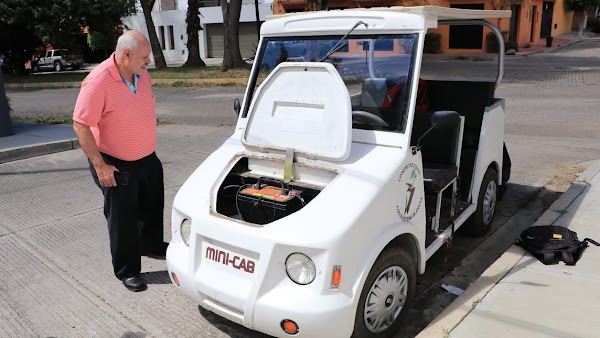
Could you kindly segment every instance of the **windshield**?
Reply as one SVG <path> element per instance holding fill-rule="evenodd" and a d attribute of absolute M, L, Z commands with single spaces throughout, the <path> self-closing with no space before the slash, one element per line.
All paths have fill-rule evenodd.
<path fill-rule="evenodd" d="M 247 111 L 255 89 L 280 62 L 317 62 L 325 57 L 322 62 L 333 64 L 343 80 L 351 97 L 353 128 L 404 132 L 409 99 L 411 74 L 412 75 L 417 34 L 399 34 L 380 36 L 350 36 L 340 41 L 341 36 L 265 38 L 257 60 L 259 70 L 254 72 L 244 115 Z"/>

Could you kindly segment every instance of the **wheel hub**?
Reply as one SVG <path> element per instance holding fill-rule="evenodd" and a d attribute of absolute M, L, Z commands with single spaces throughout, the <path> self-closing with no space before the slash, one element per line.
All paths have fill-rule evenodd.
<path fill-rule="evenodd" d="M 494 214 L 495 207 L 496 203 L 497 191 L 497 187 L 496 182 L 492 180 L 487 186 L 483 202 L 483 223 L 486 225 L 490 223 Z"/>
<path fill-rule="evenodd" d="M 406 273 L 400 266 L 392 266 L 383 271 L 375 280 L 371 286 L 365 299 L 364 312 L 364 319 L 366 327 L 371 333 L 381 333 L 390 327 L 397 319 L 406 301 L 408 290 L 408 278 Z"/>

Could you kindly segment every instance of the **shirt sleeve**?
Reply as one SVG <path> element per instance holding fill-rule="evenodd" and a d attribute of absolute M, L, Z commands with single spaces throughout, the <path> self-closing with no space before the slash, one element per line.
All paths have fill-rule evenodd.
<path fill-rule="evenodd" d="M 96 126 L 100 120 L 101 117 L 104 110 L 105 100 L 104 90 L 98 81 L 94 81 L 94 79 L 84 79 L 75 106 L 73 116 L 73 120 L 79 123 L 92 127 Z"/>

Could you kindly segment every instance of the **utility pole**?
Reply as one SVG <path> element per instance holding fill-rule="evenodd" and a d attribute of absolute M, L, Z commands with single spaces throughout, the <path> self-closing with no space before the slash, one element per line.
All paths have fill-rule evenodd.
<path fill-rule="evenodd" d="M 4 85 L 3 76 L 0 68 L 0 137 L 10 136 L 12 133 L 12 129 L 11 122 L 8 109 L 8 105 Z"/>

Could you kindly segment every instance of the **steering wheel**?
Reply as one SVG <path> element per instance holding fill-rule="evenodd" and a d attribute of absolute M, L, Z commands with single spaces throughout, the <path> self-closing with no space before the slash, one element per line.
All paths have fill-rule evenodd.
<path fill-rule="evenodd" d="M 356 110 L 352 111 L 352 121 L 356 123 L 368 124 L 372 125 L 388 127 L 389 125 L 380 117 L 375 114 L 365 111 L 359 110 Z"/>

